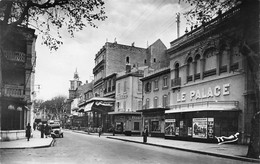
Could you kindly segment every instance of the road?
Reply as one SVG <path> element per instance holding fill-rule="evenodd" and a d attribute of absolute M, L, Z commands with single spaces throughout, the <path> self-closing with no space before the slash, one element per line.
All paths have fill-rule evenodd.
<path fill-rule="evenodd" d="M 204 164 L 202 163 L 218 164 L 233 163 L 231 164 L 247 163 L 241 161 L 210 156 L 182 151 L 158 147 L 153 146 L 108 139 L 104 136 L 99 137 L 94 135 L 89 135 L 71 132 L 72 131 L 64 131 L 64 138 L 57 138 L 54 146 L 49 148 L 27 149 L 12 149 L 0 150 L 1 159 L 0 164 L 46 164 L 50 163 L 57 164 L 79 164 L 77 163 L 92 164 L 98 163 L 107 164 L 163 164 L 174 163 L 178 164 L 185 163 L 189 164 L 193 163 Z"/>

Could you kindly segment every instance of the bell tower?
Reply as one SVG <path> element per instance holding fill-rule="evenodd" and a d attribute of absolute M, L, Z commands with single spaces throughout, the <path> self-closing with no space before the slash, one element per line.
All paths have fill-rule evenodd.
<path fill-rule="evenodd" d="M 77 88 L 83 83 L 79 80 L 79 76 L 76 68 L 76 71 L 75 71 L 73 80 L 70 80 L 69 96 L 69 99 L 73 99 L 75 98 L 76 94 L 75 95 Z"/>

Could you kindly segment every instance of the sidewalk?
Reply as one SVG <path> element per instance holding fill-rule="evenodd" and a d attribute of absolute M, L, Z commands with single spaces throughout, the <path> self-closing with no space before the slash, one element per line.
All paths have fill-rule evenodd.
<path fill-rule="evenodd" d="M 220 157 L 225 158 L 234 159 L 243 161 L 260 163 L 260 160 L 248 158 L 246 158 L 248 147 L 247 145 L 229 144 L 223 144 L 219 145 L 216 143 L 209 143 L 193 142 L 189 141 L 171 140 L 162 138 L 150 137 L 147 138 L 147 143 L 143 143 L 143 137 L 141 136 L 126 136 L 121 134 L 117 134 L 114 136 L 110 133 L 102 133 L 102 136 L 106 136 L 109 139 L 114 139 L 123 141 L 136 143 L 149 145 L 162 147 L 171 149 L 175 149 L 185 151 L 203 154 Z M 72 131 L 78 133 L 88 134 L 89 133 L 81 131 L 75 130 Z M 96 133 L 90 133 L 89 135 L 99 135 Z"/>
<path fill-rule="evenodd" d="M 33 148 L 37 148 L 50 147 L 52 145 L 53 139 L 51 138 L 41 138 L 40 133 L 40 131 L 37 130 L 33 131 L 33 136 L 28 142 L 26 138 L 17 140 L 10 141 L 6 141 L 0 142 L 0 149 L 18 149 Z"/>

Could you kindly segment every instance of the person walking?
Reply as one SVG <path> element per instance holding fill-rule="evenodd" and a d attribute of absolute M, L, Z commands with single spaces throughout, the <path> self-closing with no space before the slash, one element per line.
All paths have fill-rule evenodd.
<path fill-rule="evenodd" d="M 31 127 L 29 122 L 28 125 L 26 127 L 26 136 L 28 142 L 31 136 Z"/>
<path fill-rule="evenodd" d="M 102 132 L 102 128 L 100 126 L 98 129 L 99 137 L 100 137 Z"/>

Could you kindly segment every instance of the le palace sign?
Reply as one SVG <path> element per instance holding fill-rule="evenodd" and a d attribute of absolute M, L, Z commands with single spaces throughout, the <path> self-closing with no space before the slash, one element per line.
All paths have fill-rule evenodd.
<path fill-rule="evenodd" d="M 202 99 L 217 97 L 219 97 L 221 95 L 225 96 L 230 94 L 230 84 L 228 83 L 229 84 L 224 84 L 221 86 L 218 85 L 214 87 L 202 88 L 203 89 L 191 90 L 191 91 L 187 93 L 185 92 L 177 93 L 177 102 L 185 102 L 187 98 L 191 100 L 189 101 L 194 101 Z"/>

